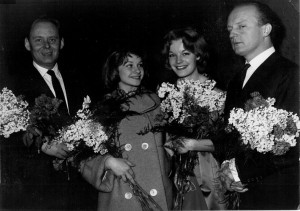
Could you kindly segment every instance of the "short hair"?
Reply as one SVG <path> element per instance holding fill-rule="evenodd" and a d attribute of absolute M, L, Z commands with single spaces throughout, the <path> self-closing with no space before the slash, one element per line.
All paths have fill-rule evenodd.
<path fill-rule="evenodd" d="M 102 73 L 102 77 L 104 88 L 106 92 L 111 92 L 117 89 L 118 87 L 118 83 L 120 82 L 119 71 L 119 66 L 120 66 L 126 62 L 127 62 L 127 58 L 131 56 L 129 55 L 134 55 L 141 58 L 145 66 L 145 56 L 144 52 L 134 48 L 121 48 L 111 53 L 108 57 L 103 67 Z M 145 78 L 149 76 L 148 75 L 147 69 L 148 68 L 144 67 L 144 76 L 143 81 L 145 81 Z"/>
<path fill-rule="evenodd" d="M 268 23 L 272 26 L 272 29 L 270 33 L 270 37 L 273 44 L 273 45 L 278 46 L 280 45 L 282 41 L 285 34 L 285 30 L 283 25 L 280 19 L 276 13 L 266 4 L 256 1 L 246 1 L 238 3 L 234 7 L 234 8 L 242 6 L 250 6 L 250 5 L 254 6 L 257 10 L 259 16 L 257 17 L 258 23 L 260 26 L 264 25 Z"/>
<path fill-rule="evenodd" d="M 60 40 L 62 38 L 62 34 L 60 22 L 56 19 L 45 16 L 41 16 L 43 17 L 40 17 L 34 20 L 31 25 L 30 28 L 29 32 L 27 36 L 28 36 L 29 39 L 30 37 L 30 35 L 32 30 L 36 24 L 41 23 L 50 23 L 54 25 L 57 29 L 59 36 Z"/>
<path fill-rule="evenodd" d="M 186 28 L 175 29 L 170 31 L 165 35 L 164 40 L 164 44 L 162 52 L 163 58 L 164 56 L 165 66 L 167 69 L 171 69 L 169 62 L 169 55 L 170 47 L 173 41 L 177 40 L 182 39 L 183 44 L 184 48 L 188 50 L 201 59 L 197 60 L 197 64 L 198 71 L 201 71 L 206 67 L 209 56 L 208 45 L 202 34 L 195 29 L 190 27 L 186 27 Z"/>

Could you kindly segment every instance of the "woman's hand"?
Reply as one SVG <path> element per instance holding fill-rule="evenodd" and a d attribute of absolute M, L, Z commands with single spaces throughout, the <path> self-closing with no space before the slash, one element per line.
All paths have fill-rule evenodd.
<path fill-rule="evenodd" d="M 125 159 L 119 158 L 109 157 L 105 162 L 105 168 L 108 169 L 112 170 L 115 175 L 120 178 L 125 182 L 128 180 L 130 180 L 134 185 L 134 173 L 132 169 L 132 168 L 134 165 L 129 161 Z"/>
<path fill-rule="evenodd" d="M 209 152 L 214 151 L 214 147 L 212 141 L 209 139 L 199 139 L 201 140 L 186 138 L 180 138 L 179 140 L 167 142 L 165 145 L 165 147 L 171 156 L 174 155 L 168 151 L 172 151 L 171 150 L 178 152 L 179 154 L 183 154 L 188 152 L 189 151 L 198 151 Z M 175 143 L 178 142 L 180 143 Z"/>
<path fill-rule="evenodd" d="M 176 150 L 179 154 L 183 154 L 189 152 L 187 151 L 192 151 L 194 150 L 194 146 L 196 145 L 197 140 L 193 139 L 189 139 L 185 138 L 186 139 L 182 139 L 181 143 L 182 143 L 181 147 L 179 144 L 176 149 Z"/>

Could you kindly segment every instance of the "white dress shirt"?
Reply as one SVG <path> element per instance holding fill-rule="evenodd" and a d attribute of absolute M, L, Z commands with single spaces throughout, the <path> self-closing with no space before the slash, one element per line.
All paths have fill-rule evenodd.
<path fill-rule="evenodd" d="M 48 74 L 47 73 L 48 69 L 44 68 L 40 66 L 34 61 L 33 60 L 33 65 L 38 71 L 43 78 L 47 84 L 51 91 L 54 95 L 56 98 L 56 94 L 52 84 L 52 80 L 50 75 Z M 56 63 L 54 67 L 52 69 L 54 72 L 56 76 L 60 83 L 61 87 L 62 88 L 65 100 L 68 110 L 69 112 L 69 108 L 68 101 L 65 88 L 63 79 L 61 73 L 60 73 L 58 68 L 58 64 Z"/>
<path fill-rule="evenodd" d="M 247 70 L 247 71 L 243 84 L 243 88 L 248 81 L 252 75 L 261 64 L 270 56 L 275 52 L 275 48 L 273 47 L 270 48 L 264 51 L 255 57 L 250 61 L 248 62 L 249 61 L 245 62 L 248 63 L 251 65 Z"/>

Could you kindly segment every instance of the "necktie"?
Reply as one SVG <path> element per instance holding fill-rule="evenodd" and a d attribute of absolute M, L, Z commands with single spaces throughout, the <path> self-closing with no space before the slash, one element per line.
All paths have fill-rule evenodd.
<path fill-rule="evenodd" d="M 64 95 L 60 84 L 59 81 L 56 76 L 53 70 L 48 70 L 47 73 L 51 76 L 52 82 L 53 87 L 55 91 L 56 97 L 57 98 L 64 101 L 65 102 L 60 105 L 64 104 L 66 106 Z"/>
<path fill-rule="evenodd" d="M 241 75 L 241 79 L 242 87 L 246 76 L 246 74 L 248 69 L 251 65 L 248 63 L 246 63 L 243 68 L 242 71 Z"/>

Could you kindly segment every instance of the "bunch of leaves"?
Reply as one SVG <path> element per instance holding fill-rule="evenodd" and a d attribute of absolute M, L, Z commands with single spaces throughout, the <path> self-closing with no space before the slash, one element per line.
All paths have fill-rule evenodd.
<path fill-rule="evenodd" d="M 63 101 L 56 98 L 52 98 L 43 94 L 36 98 L 34 106 L 29 109 L 30 111 L 29 124 L 26 130 L 27 133 L 32 133 L 32 131 L 37 131 L 41 135 L 37 137 L 32 136 L 28 136 L 33 138 L 26 140 L 25 146 L 30 146 L 34 144 L 39 149 L 41 145 L 45 142 L 47 142 L 57 135 L 59 130 L 64 126 L 69 124 L 72 120 L 68 113 L 65 109 L 61 109 L 61 104 Z"/>

